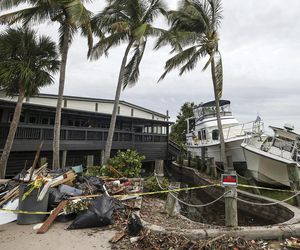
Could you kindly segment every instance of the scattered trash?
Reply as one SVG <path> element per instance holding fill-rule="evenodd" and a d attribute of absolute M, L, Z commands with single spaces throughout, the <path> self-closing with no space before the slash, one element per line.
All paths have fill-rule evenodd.
<path fill-rule="evenodd" d="M 138 215 L 134 214 L 133 214 L 128 224 L 128 232 L 130 236 L 134 236 L 138 235 L 138 233 L 142 230 L 143 226 L 141 220 Z"/>

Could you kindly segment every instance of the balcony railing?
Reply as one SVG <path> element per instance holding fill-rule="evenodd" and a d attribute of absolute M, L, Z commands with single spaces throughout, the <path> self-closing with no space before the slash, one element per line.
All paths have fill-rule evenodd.
<path fill-rule="evenodd" d="M 108 129 L 98 128 L 88 128 L 86 127 L 82 128 L 62 126 L 61 128 L 60 139 L 63 141 L 71 140 L 69 141 L 106 141 L 108 133 Z M 22 124 L 18 126 L 18 128 L 14 139 L 21 140 L 53 140 L 53 127 L 46 125 L 28 125 Z M 121 142 L 152 143 L 163 142 L 167 142 L 167 135 L 163 134 L 138 133 L 130 131 L 115 130 L 113 140 Z M 0 124 L 0 140 L 6 140 L 9 130 L 9 124 Z"/>

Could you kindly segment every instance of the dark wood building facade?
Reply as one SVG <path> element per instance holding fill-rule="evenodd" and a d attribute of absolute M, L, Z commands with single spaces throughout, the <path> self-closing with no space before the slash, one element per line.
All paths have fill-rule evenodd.
<path fill-rule="evenodd" d="M 70 166 L 81 164 L 85 165 L 88 156 L 93 156 L 93 165 L 100 165 L 107 137 L 111 115 L 98 110 L 104 100 L 70 97 L 65 99 L 65 106 L 62 110 L 61 143 L 61 155 L 65 155 L 63 165 Z M 139 153 L 146 156 L 145 161 L 150 162 L 158 159 L 167 160 L 167 155 L 169 124 L 167 115 L 160 114 L 126 102 L 122 102 L 121 110 L 130 109 L 129 115 L 124 115 L 119 111 L 120 115 L 118 115 L 116 125 L 112 148 L 112 154 L 114 154 L 119 150 L 134 149 Z M 28 168 L 33 162 L 36 149 L 40 141 L 44 141 L 40 157 L 47 158 L 48 163 L 52 164 L 52 150 L 53 128 L 55 113 L 55 106 L 32 103 L 28 100 L 23 105 L 22 114 L 15 138 L 12 150 L 9 158 L 6 175 L 10 177 L 18 173 L 24 168 L 25 162 Z M 2 97 L 0 100 L 0 152 L 2 151 L 8 134 L 11 119 L 14 111 L 15 105 L 14 101 Z M 77 104 L 76 109 L 66 106 L 67 100 L 72 100 L 73 104 L 77 101 L 82 104 L 82 111 Z M 84 110 L 88 102 L 94 102 L 95 111 Z M 51 95 L 46 95 L 39 98 L 47 99 L 56 97 Z M 106 100 L 106 105 L 112 105 L 113 101 Z"/>

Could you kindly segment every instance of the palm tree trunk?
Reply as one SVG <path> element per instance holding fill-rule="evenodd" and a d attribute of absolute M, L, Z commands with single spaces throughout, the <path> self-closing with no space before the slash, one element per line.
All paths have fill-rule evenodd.
<path fill-rule="evenodd" d="M 111 150 L 113 139 L 117 114 L 117 110 L 118 110 L 120 96 L 122 87 L 124 71 L 126 65 L 127 59 L 128 54 L 133 43 L 133 41 L 130 41 L 125 51 L 120 70 L 119 74 L 117 87 L 115 97 L 112 115 L 110 123 L 110 126 L 106 143 L 104 155 L 104 159 L 103 163 L 106 164 L 110 157 Z"/>
<path fill-rule="evenodd" d="M 226 155 L 225 143 L 224 138 L 222 126 L 221 122 L 220 113 L 219 97 L 217 91 L 217 86 L 215 72 L 215 61 L 213 56 L 212 55 L 211 67 L 211 71 L 213 83 L 215 99 L 216 111 L 217 123 L 219 132 L 220 144 L 221 156 L 223 163 L 225 173 L 228 172 L 228 165 Z"/>
<path fill-rule="evenodd" d="M 0 179 L 5 177 L 6 169 L 8 160 L 13 143 L 17 129 L 19 122 L 21 114 L 23 102 L 25 96 L 25 92 L 24 88 L 20 86 L 18 99 L 16 105 L 12 121 L 11 121 L 9 133 L 1 156 L 0 163 Z"/>
<path fill-rule="evenodd" d="M 69 45 L 70 29 L 68 25 L 64 34 L 61 61 L 60 73 L 59 82 L 59 86 L 57 103 L 55 121 L 54 127 L 53 146 L 53 161 L 52 168 L 55 169 L 60 168 L 60 139 L 61 117 L 61 113 L 63 97 L 65 81 L 65 76 L 67 60 L 68 53 L 69 47 Z"/>

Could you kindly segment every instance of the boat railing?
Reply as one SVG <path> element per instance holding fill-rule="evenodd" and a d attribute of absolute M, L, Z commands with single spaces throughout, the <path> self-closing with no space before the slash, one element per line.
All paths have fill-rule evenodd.
<path fill-rule="evenodd" d="M 258 128 L 257 125 L 258 124 L 254 121 L 250 121 L 252 122 L 247 122 L 243 124 L 238 124 L 226 127 L 223 127 L 223 130 L 224 140 L 228 140 L 249 135 L 255 133 Z M 214 131 L 210 131 L 212 132 L 207 133 L 206 138 L 205 140 L 200 140 L 200 144 L 214 143 L 219 141 L 219 135 L 217 139 L 213 139 L 216 137 L 214 136 L 213 135 Z M 198 138 L 193 138 L 194 144 L 198 144 L 197 142 Z M 263 130 L 263 125 L 261 125 L 259 130 Z"/>

